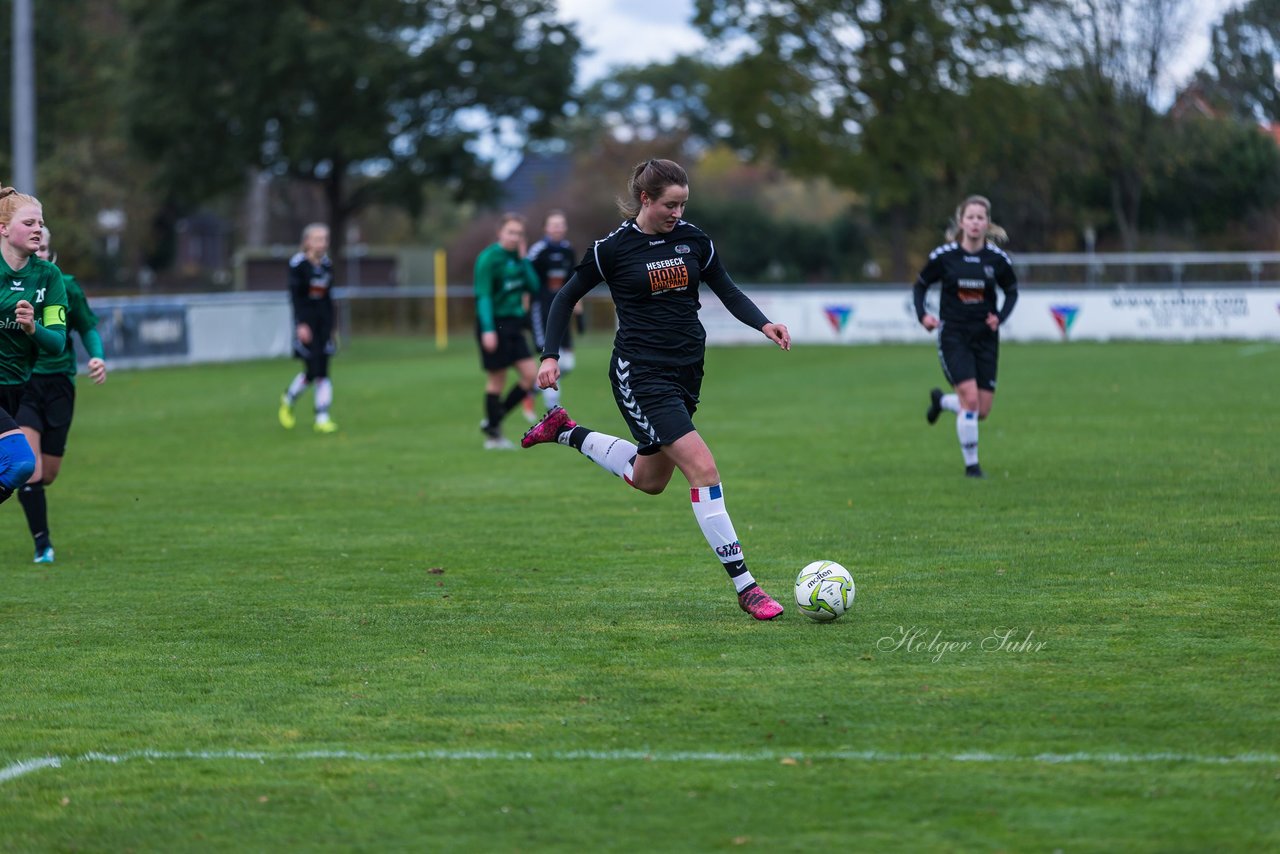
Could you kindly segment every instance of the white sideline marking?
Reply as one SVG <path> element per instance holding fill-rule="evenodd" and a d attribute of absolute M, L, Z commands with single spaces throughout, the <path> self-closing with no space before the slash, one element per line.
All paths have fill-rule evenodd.
<path fill-rule="evenodd" d="M 48 767 L 60 767 L 62 759 L 51 757 L 47 758 L 20 761 L 0 770 L 0 783 L 22 776 L 33 771 Z"/>
<path fill-rule="evenodd" d="M 753 752 L 602 750 L 547 751 L 433 750 L 381 753 L 340 750 L 286 752 L 231 750 L 209 751 L 168 751 L 144 749 L 115 754 L 90 752 L 74 757 L 50 757 L 22 760 L 0 769 L 0 784 L 45 768 L 60 768 L 69 763 L 101 763 L 118 764 L 134 760 L 256 761 L 260 763 L 307 760 L 341 760 L 359 762 L 470 761 L 509 762 L 562 761 L 623 762 L 701 762 L 746 763 L 794 761 L 856 761 L 880 763 L 927 762 L 985 763 L 1096 764 L 1186 763 L 1227 765 L 1242 764 L 1280 764 L 1280 753 L 1245 753 L 1228 756 L 1209 756 L 1168 752 L 1140 754 L 1108 753 L 1048 753 L 1021 755 L 974 752 L 947 754 L 840 751 L 813 754 L 766 751 Z"/>

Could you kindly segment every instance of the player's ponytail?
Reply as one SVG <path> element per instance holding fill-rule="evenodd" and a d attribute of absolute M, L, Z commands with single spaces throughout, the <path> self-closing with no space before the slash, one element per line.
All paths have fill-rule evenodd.
<path fill-rule="evenodd" d="M 655 200 L 669 187 L 675 185 L 688 187 L 688 177 L 684 168 L 674 161 L 662 159 L 650 159 L 636 165 L 628 182 L 629 199 L 617 198 L 618 210 L 626 217 L 636 217 L 641 209 L 641 194 L 647 195 L 651 199 Z"/>
<path fill-rule="evenodd" d="M 981 205 L 985 210 L 988 217 L 988 226 L 986 232 L 986 237 L 996 243 L 1007 243 L 1008 235 L 1005 229 L 991 220 L 991 202 L 986 197 L 979 195 L 971 195 L 964 199 L 956 208 L 953 218 L 945 233 L 947 242 L 954 242 L 962 233 L 961 223 L 965 210 L 972 205 Z"/>

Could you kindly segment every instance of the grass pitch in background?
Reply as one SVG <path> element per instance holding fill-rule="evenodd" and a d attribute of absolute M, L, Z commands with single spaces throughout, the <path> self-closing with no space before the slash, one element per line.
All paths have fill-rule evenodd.
<path fill-rule="evenodd" d="M 491 453 L 481 450 L 482 375 L 469 345 L 439 355 L 426 341 L 361 341 L 334 361 L 336 436 L 312 435 L 306 398 L 293 433 L 275 424 L 275 404 L 295 365 L 283 361 L 114 374 L 103 388 L 81 383 L 66 469 L 48 493 L 57 564 L 37 567 L 16 500 L 3 509 L 8 545 L 0 603 L 0 766 L 59 756 L 63 765 L 0 780 L 0 849 L 315 848 L 489 850 L 703 850 L 744 846 L 796 850 L 839 843 L 910 850 L 1252 850 L 1280 845 L 1277 595 L 1279 347 L 1259 344 L 1005 346 L 996 408 L 980 434 L 986 481 L 966 480 L 949 414 L 931 429 L 922 416 L 939 369 L 929 347 L 712 349 L 697 423 L 716 455 L 730 510 L 754 575 L 785 604 L 797 569 L 818 557 L 843 562 L 859 585 L 852 613 L 829 626 L 806 621 L 792 605 L 780 622 L 759 625 L 743 614 L 693 519 L 682 479 L 658 498 L 635 493 L 565 447 Z M 567 408 L 584 425 L 620 432 L 606 377 L 607 341 L 587 341 L 563 387 Z M 86 761 L 92 751 L 129 761 Z"/>

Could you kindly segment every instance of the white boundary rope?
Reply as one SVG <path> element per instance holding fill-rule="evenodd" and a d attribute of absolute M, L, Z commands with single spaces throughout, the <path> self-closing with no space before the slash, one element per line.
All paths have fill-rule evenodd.
<path fill-rule="evenodd" d="M 1256 764 L 1280 764 L 1280 753 L 1245 753 L 1228 756 L 1209 756 L 1169 752 L 1138 754 L 1112 753 L 1047 753 L 1024 755 L 973 752 L 947 754 L 841 751 L 811 754 L 770 751 L 755 752 L 600 750 L 543 751 L 433 750 L 380 753 L 340 750 L 322 750 L 291 752 L 233 750 L 169 751 L 146 749 L 116 753 L 89 752 L 75 757 L 57 756 L 20 760 L 0 769 L 0 785 L 44 768 L 58 768 L 77 763 L 119 764 L 131 761 L 253 761 L 261 764 L 292 761 L 329 760 L 376 763 L 423 762 L 574 762 L 769 763 L 796 764 L 807 762 L 927 763 L 1120 764 L 1177 763 L 1221 765 Z"/>

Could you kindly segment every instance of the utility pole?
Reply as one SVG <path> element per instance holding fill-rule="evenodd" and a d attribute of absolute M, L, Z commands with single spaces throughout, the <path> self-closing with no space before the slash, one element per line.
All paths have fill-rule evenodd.
<path fill-rule="evenodd" d="M 12 25 L 12 95 L 11 136 L 13 175 L 10 184 L 24 194 L 36 195 L 36 126 L 34 60 L 34 28 L 32 0 L 13 0 Z"/>

